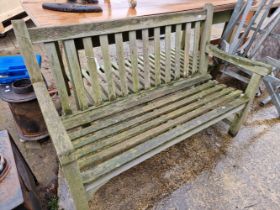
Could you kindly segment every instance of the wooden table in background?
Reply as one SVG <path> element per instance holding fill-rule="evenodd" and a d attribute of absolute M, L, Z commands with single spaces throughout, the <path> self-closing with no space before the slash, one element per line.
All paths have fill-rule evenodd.
<path fill-rule="evenodd" d="M 60 26 L 65 25 L 87 23 L 91 22 L 108 20 L 119 19 L 134 16 L 140 16 L 157 14 L 162 13 L 175 12 L 187 10 L 193 10 L 202 8 L 207 3 L 212 3 L 215 7 L 214 22 L 219 23 L 228 20 L 237 0 L 138 0 L 136 9 L 129 9 L 128 0 L 100 0 L 99 4 L 103 9 L 103 13 L 71 13 L 61 12 L 46 10 L 42 8 L 42 3 L 45 2 L 58 2 L 56 3 L 66 2 L 66 0 L 22 0 L 23 7 L 27 13 L 38 27 L 45 26 Z"/>

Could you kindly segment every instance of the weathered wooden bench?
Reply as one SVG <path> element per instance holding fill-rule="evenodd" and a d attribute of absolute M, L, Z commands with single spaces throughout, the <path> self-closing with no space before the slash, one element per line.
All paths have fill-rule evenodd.
<path fill-rule="evenodd" d="M 13 22 L 15 33 L 31 77 L 32 82 L 51 137 L 77 209 L 88 209 L 87 200 L 97 189 L 113 177 L 200 131 L 218 122 L 235 115 L 230 128 L 230 134 L 236 135 L 246 115 L 262 76 L 267 75 L 271 70 L 270 66 L 227 54 L 215 47 L 209 44 L 213 13 L 212 5 L 207 5 L 203 10 L 187 12 L 170 13 L 146 17 L 136 17 L 108 22 L 101 22 L 49 28 L 27 28 L 23 21 L 17 21 Z M 211 79 L 208 70 L 208 64 L 209 54 L 252 72 L 252 77 L 245 92 L 227 86 Z M 48 93 L 38 65 L 35 59 L 31 44 L 44 43 L 59 94 L 63 115 L 59 115 Z M 89 80 L 92 86 L 87 86 Z M 66 81 L 68 75 L 70 82 Z"/>

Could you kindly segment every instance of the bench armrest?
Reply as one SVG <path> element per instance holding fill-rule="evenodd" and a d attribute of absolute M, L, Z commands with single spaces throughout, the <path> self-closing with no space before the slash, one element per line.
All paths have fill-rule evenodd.
<path fill-rule="evenodd" d="M 74 149 L 70 139 L 60 118 L 55 107 L 46 87 L 44 82 L 36 82 L 32 84 L 37 97 L 41 110 L 51 138 L 57 153 L 59 160 L 62 166 L 63 165 L 68 164 L 76 160 L 76 159 L 73 154 Z"/>
<path fill-rule="evenodd" d="M 206 52 L 211 56 L 213 56 L 232 64 L 239 67 L 250 71 L 261 76 L 265 76 L 270 74 L 272 70 L 272 66 L 269 65 L 261 62 L 255 61 L 245 58 L 227 53 L 220 49 L 216 46 L 209 44 L 207 44 L 206 48 Z"/>

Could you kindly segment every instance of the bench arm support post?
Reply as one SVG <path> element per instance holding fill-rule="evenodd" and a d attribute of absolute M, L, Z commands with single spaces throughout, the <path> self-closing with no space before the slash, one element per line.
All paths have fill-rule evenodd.
<path fill-rule="evenodd" d="M 216 57 L 222 60 L 232 64 L 238 67 L 248 70 L 252 72 L 252 76 L 247 87 L 245 91 L 245 97 L 249 97 L 249 100 L 245 107 L 241 112 L 236 115 L 230 127 L 229 132 L 230 136 L 236 136 L 242 124 L 246 118 L 249 112 L 250 107 L 253 101 L 260 82 L 263 76 L 270 74 L 272 70 L 271 66 L 261 62 L 255 61 L 253 61 L 249 59 L 234 55 L 229 54 L 219 49 L 215 46 L 210 44 L 207 44 L 206 51 L 209 55 Z"/>

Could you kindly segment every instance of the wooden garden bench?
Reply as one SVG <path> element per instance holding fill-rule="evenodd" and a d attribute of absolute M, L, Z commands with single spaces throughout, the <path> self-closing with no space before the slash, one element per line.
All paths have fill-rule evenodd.
<path fill-rule="evenodd" d="M 262 76 L 267 75 L 271 70 L 270 66 L 259 62 L 255 62 L 240 57 L 229 55 L 209 44 L 213 13 L 213 5 L 206 5 L 204 10 L 162 14 L 152 16 L 136 17 L 112 21 L 91 23 L 67 26 L 34 28 L 28 29 L 23 21 L 14 21 L 13 25 L 15 33 L 31 77 L 32 82 L 52 140 L 59 158 L 60 164 L 69 186 L 76 208 L 84 210 L 88 208 L 88 200 L 97 189 L 112 178 L 175 144 L 208 127 L 235 114 L 229 133 L 236 135 L 246 115 Z M 252 72 L 252 77 L 245 92 L 227 86 L 211 79 L 208 69 L 209 54 Z M 47 53 L 49 61 L 56 83 L 63 113 L 59 115 L 49 95 L 33 52 L 32 44 L 43 43 Z"/>

